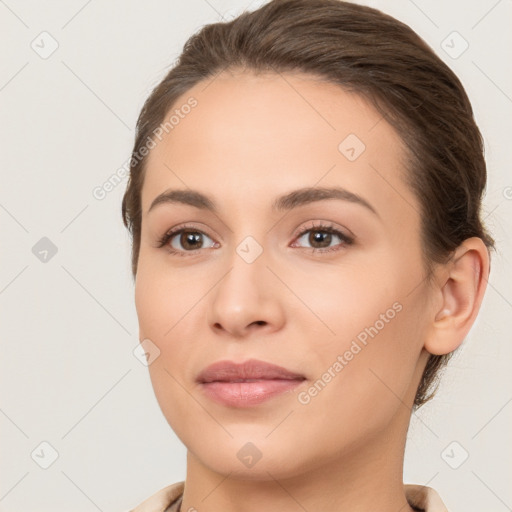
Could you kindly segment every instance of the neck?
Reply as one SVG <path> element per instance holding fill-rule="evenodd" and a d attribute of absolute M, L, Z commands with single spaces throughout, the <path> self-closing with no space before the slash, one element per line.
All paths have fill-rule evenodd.
<path fill-rule="evenodd" d="M 203 512 L 278 512 L 289 512 L 321 510 L 325 512 L 359 512 L 377 509 L 381 512 L 413 512 L 413 508 L 407 503 L 403 486 L 403 463 L 406 435 L 411 413 L 404 405 L 400 406 L 388 427 L 365 439 L 363 444 L 351 447 L 341 454 L 333 454 L 332 459 L 321 465 L 310 464 L 306 470 L 297 469 L 292 476 L 283 477 L 279 467 L 253 474 L 252 480 L 239 478 L 233 473 L 221 474 L 204 465 L 195 455 L 187 451 L 187 473 L 181 511 L 196 510 Z M 293 461 L 286 461 L 287 468 L 293 467 Z M 257 471 L 257 464 L 253 469 Z"/>

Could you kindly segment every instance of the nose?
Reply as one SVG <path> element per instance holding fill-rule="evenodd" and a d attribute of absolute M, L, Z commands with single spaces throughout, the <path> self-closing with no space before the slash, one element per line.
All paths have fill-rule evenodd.
<path fill-rule="evenodd" d="M 246 261 L 235 252 L 233 257 L 229 261 L 229 267 L 209 294 L 208 320 L 209 324 L 216 334 L 239 339 L 248 337 L 253 331 L 263 334 L 268 333 L 281 329 L 284 323 L 284 308 L 285 288 L 282 283 L 267 266 L 268 262 L 264 252 L 254 261 L 250 263 Z"/>

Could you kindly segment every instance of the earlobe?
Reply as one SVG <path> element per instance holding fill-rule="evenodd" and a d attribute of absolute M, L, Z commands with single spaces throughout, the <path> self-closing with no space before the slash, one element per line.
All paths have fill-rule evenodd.
<path fill-rule="evenodd" d="M 445 266 L 445 272 L 438 291 L 441 296 L 441 305 L 435 308 L 429 330 L 425 342 L 425 349 L 432 354 L 437 355 L 448 354 L 459 347 L 468 333 L 476 318 L 485 292 L 489 270 L 489 256 L 487 248 L 480 238 L 473 237 L 464 241 L 456 250 L 452 258 Z"/>

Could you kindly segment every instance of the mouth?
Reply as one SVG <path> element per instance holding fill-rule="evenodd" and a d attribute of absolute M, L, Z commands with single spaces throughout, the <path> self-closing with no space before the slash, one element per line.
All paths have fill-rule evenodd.
<path fill-rule="evenodd" d="M 206 396 L 216 402 L 226 406 L 237 407 L 251 407 L 262 403 L 286 392 L 291 391 L 306 380 L 305 376 L 276 365 L 258 360 L 252 359 L 240 364 L 229 361 L 219 361 L 207 367 L 198 375 L 197 380 Z"/>

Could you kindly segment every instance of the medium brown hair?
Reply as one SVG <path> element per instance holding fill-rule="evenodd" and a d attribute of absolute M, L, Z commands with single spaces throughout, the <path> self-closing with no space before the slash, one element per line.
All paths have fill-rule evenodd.
<path fill-rule="evenodd" d="M 356 92 L 370 101 L 395 129 L 407 148 L 407 173 L 404 179 L 419 200 L 421 211 L 421 237 L 425 269 L 428 283 L 436 263 L 446 263 L 464 239 L 480 236 L 490 252 L 495 242 L 480 221 L 481 200 L 486 186 L 486 169 L 482 137 L 473 117 L 472 107 L 463 87 L 456 75 L 410 27 L 376 9 L 338 0 L 273 0 L 254 12 L 245 12 L 230 22 L 220 22 L 204 26 L 186 42 L 177 63 L 154 89 L 144 104 L 138 119 L 129 180 L 122 204 L 123 222 L 132 235 L 132 275 L 136 277 L 141 235 L 141 192 L 144 179 L 146 157 L 140 158 L 141 149 L 153 135 L 178 98 L 199 82 L 226 70 L 245 69 L 255 72 L 303 72 L 333 83 L 348 91 Z M 414 408 L 419 407 L 432 398 L 437 388 L 439 371 L 451 356 L 447 355 L 430 355 L 415 397 Z"/>

